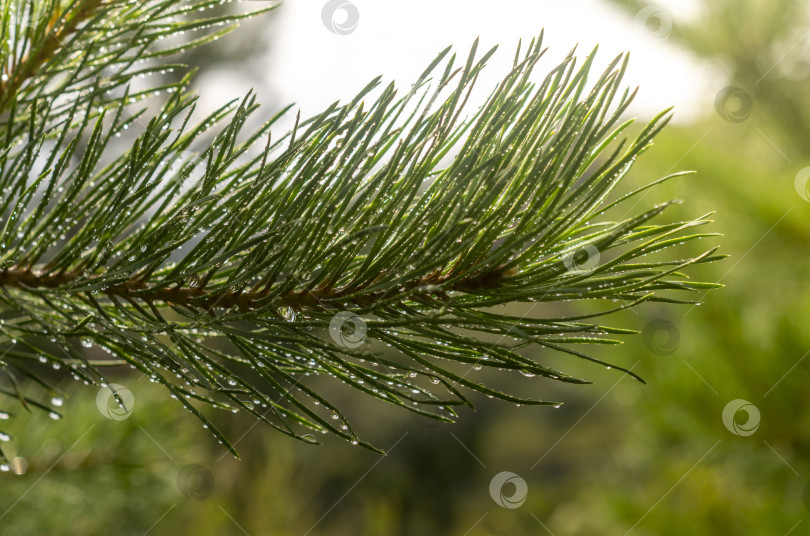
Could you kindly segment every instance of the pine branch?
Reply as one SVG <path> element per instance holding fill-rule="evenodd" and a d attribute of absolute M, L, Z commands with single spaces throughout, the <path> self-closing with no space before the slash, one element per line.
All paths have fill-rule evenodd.
<path fill-rule="evenodd" d="M 630 140 L 622 137 L 632 122 L 622 119 L 635 93 L 620 88 L 628 59 L 620 55 L 594 81 L 589 81 L 595 50 L 579 68 L 573 53 L 538 83 L 530 77 L 543 55 L 542 36 L 517 54 L 511 70 L 478 111 L 465 118 L 463 110 L 478 75 L 495 49 L 479 57 L 475 46 L 461 67 L 447 48 L 404 96 L 375 79 L 348 104 L 336 103 L 277 139 L 269 133 L 288 107 L 251 132 L 245 127 L 260 108 L 251 94 L 195 123 L 195 97 L 188 93 L 189 76 L 164 90 L 166 97 L 158 113 L 132 109 L 151 89 L 133 93 L 129 84 L 145 70 L 132 68 L 140 58 L 160 58 L 184 46 L 156 51 L 158 37 L 212 24 L 192 17 L 211 3 L 167 0 L 136 5 L 102 2 L 88 12 L 75 2 L 72 13 L 91 17 L 72 27 L 72 37 L 40 62 L 37 71 L 5 86 L 11 106 L 0 131 L 6 142 L 0 157 L 3 227 L 0 231 L 0 299 L 5 320 L 0 327 L 8 345 L 0 370 L 10 383 L 6 390 L 24 404 L 54 410 L 21 392 L 16 377 L 23 374 L 48 389 L 38 362 L 64 367 L 79 381 L 107 385 L 107 369 L 124 363 L 161 384 L 235 453 L 198 404 L 244 411 L 287 435 L 317 443 L 311 432 L 331 433 L 365 447 L 339 409 L 311 384 L 311 377 L 331 378 L 378 399 L 436 419 L 452 422 L 470 390 L 516 403 L 556 405 L 560 402 L 503 393 L 476 379 L 480 367 L 572 383 L 588 383 L 526 356 L 529 348 L 544 348 L 636 375 L 580 349 L 582 345 L 619 343 L 608 336 L 634 333 L 594 323 L 595 319 L 651 301 L 693 303 L 687 296 L 716 285 L 688 280 L 682 269 L 722 258 L 711 248 L 697 256 L 678 257 L 683 244 L 715 235 L 694 231 L 708 219 L 653 224 L 672 202 L 633 215 L 630 201 L 650 186 L 617 197 L 612 191 L 670 118 L 665 111 Z M 505 313 L 500 304 L 574 301 L 619 302 L 579 316 L 543 318 Z M 78 61 L 69 51 L 90 41 L 106 43 Z M 49 17 L 28 35 L 72 26 Z M 68 79 L 57 93 L 47 89 L 56 72 Z M 116 137 L 138 130 L 135 140 L 123 146 Z M 134 120 L 151 115 L 144 129 Z M 79 97 L 63 102 L 63 91 Z"/>
<path fill-rule="evenodd" d="M 13 65 L 10 78 L 6 81 L 0 81 L 0 111 L 4 110 L 10 99 L 15 96 L 23 83 L 35 75 L 39 70 L 54 54 L 60 47 L 62 42 L 75 32 L 79 26 L 89 19 L 101 4 L 103 0 L 85 0 L 74 7 L 73 11 L 68 11 L 55 20 L 48 19 L 44 29 L 45 36 L 40 46 L 28 51 L 17 65 Z M 36 8 L 35 3 L 30 3 L 28 9 L 28 17 L 30 21 Z M 58 8 L 58 4 L 53 4 L 53 8 Z"/>
<path fill-rule="evenodd" d="M 189 286 L 178 285 L 170 288 L 147 284 L 141 277 L 132 277 L 120 284 L 109 286 L 102 284 L 103 292 L 108 298 L 131 299 L 151 304 L 155 302 L 187 308 L 201 309 L 211 313 L 214 308 L 236 308 L 241 312 L 252 311 L 263 300 L 271 296 L 270 289 L 237 292 L 232 290 L 223 292 L 209 291 L 199 285 Z M 408 283 L 407 289 L 411 291 L 411 295 L 428 296 L 436 293 L 440 286 L 443 292 L 454 292 L 474 293 L 481 290 L 501 288 L 507 284 L 500 280 L 509 274 L 497 271 L 475 276 L 467 276 L 452 284 L 446 284 L 448 277 L 437 274 L 432 274 Z M 0 272 L 0 287 L 13 287 L 23 291 L 27 289 L 53 289 L 69 286 L 81 278 L 84 285 L 94 285 L 93 278 L 84 278 L 81 272 L 41 273 L 25 269 L 5 269 Z M 347 299 L 345 289 L 320 288 L 287 293 L 278 298 L 283 306 L 295 309 L 327 309 L 326 303 Z M 364 293 L 361 300 L 353 300 L 359 305 L 374 305 L 393 294 L 389 291 Z"/>

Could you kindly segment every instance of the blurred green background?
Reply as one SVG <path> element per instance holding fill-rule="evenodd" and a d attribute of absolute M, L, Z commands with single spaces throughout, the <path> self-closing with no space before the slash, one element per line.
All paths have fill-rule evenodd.
<path fill-rule="evenodd" d="M 537 355 L 595 381 L 591 386 L 562 386 L 538 379 L 536 388 L 547 398 L 566 402 L 560 409 L 516 407 L 478 396 L 476 412 L 463 411 L 456 425 L 431 423 L 350 393 L 335 393 L 369 441 L 390 451 L 384 458 L 328 437 L 325 446 L 308 446 L 257 425 L 248 415 L 218 415 L 217 421 L 236 444 L 243 459 L 234 461 L 196 421 L 149 381 L 123 376 L 117 379 L 136 395 L 135 412 L 123 421 L 105 419 L 96 408 L 96 389 L 79 389 L 66 382 L 65 418 L 55 422 L 37 413 L 10 421 L 16 451 L 30 464 L 24 475 L 0 472 L 0 535 L 68 534 L 323 535 L 594 535 L 810 535 L 810 415 L 810 359 L 804 359 L 810 347 L 810 289 L 805 281 L 810 265 L 810 206 L 803 169 L 810 164 L 810 71 L 807 36 L 810 26 L 807 3 L 794 0 L 716 0 L 702 4 L 699 18 L 671 21 L 666 11 L 645 11 L 651 33 L 711 64 L 722 75 L 716 98 L 693 122 L 668 127 L 629 178 L 641 184 L 675 170 L 694 169 L 699 173 L 653 190 L 641 203 L 642 207 L 674 197 L 688 200 L 676 208 L 685 219 L 713 211 L 726 261 L 701 268 L 693 276 L 727 285 L 710 293 L 701 307 L 647 305 L 612 317 L 612 324 L 645 331 L 622 346 L 600 350 L 600 358 L 635 368 L 650 384 L 643 386 L 617 372 L 574 363 L 559 355 Z M 511 471 L 527 482 L 526 501 L 516 508 L 500 507 L 489 493 L 492 478 L 503 471 Z M 722 421 L 723 408 L 739 398 L 759 409 L 760 425 L 752 435 L 735 435 L 746 422 L 746 411 L 737 411 L 734 423 Z M 216 54 L 195 53 L 194 64 L 228 60 L 230 49 L 248 56 L 250 39 L 223 39 Z M 642 3 L 616 1 L 629 17 L 638 19 Z M 501 492 L 508 498 L 517 488 L 507 483 Z"/>

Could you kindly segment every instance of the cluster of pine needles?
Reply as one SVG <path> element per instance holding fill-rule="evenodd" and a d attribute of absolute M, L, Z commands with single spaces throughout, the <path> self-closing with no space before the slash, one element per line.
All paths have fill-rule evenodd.
<path fill-rule="evenodd" d="M 451 422 L 471 391 L 519 404 L 559 404 L 539 397 L 519 397 L 483 384 L 481 367 L 535 378 L 574 383 L 587 381 L 540 363 L 531 348 L 547 349 L 608 366 L 583 347 L 620 342 L 610 336 L 631 332 L 598 324 L 600 317 L 650 301 L 689 303 L 712 284 L 689 281 L 682 269 L 721 258 L 710 248 L 704 254 L 679 256 L 683 244 L 712 235 L 696 231 L 707 219 L 657 222 L 671 202 L 636 210 L 641 191 L 682 173 L 665 176 L 638 190 L 618 194 L 616 186 L 670 118 L 667 111 L 635 129 L 625 114 L 635 93 L 621 86 L 628 57 L 618 56 L 599 76 L 591 76 L 595 51 L 579 64 L 573 53 L 537 80 L 532 75 L 544 54 L 541 36 L 517 50 L 512 67 L 478 110 L 465 113 L 465 102 L 493 50 L 480 54 L 475 44 L 465 60 L 445 49 L 406 92 L 375 79 L 346 104 L 337 102 L 280 136 L 275 126 L 291 107 L 266 119 L 252 93 L 200 119 L 189 84 L 193 73 L 168 58 L 230 32 L 239 20 L 274 8 L 236 14 L 220 11 L 223 1 L 0 0 L 0 215 L 0 394 L 0 409 L 5 417 L 24 407 L 60 415 L 57 408 L 26 392 L 39 383 L 43 392 L 56 392 L 51 366 L 88 384 L 107 385 L 110 372 L 125 364 L 163 386 L 235 454 L 227 438 L 213 425 L 205 406 L 245 412 L 284 433 L 314 444 L 320 431 L 365 446 L 339 408 L 326 397 L 328 379 L 428 417 Z M 514 304 L 580 302 L 606 299 L 585 315 L 540 317 Z M 185 73 L 177 82 L 159 83 L 168 71 Z"/>

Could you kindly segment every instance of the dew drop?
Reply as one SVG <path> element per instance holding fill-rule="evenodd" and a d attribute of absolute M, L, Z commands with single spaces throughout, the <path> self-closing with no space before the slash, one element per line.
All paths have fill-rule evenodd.
<path fill-rule="evenodd" d="M 294 322 L 296 319 L 296 313 L 291 307 L 285 306 L 277 309 L 277 311 L 286 321 L 290 322 Z"/>
<path fill-rule="evenodd" d="M 28 468 L 28 463 L 26 459 L 22 457 L 14 457 L 10 462 L 9 466 L 12 472 L 17 475 L 24 475 Z"/>

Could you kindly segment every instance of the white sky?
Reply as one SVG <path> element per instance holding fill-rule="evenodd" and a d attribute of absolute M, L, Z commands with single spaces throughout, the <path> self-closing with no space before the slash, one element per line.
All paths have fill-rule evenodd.
<path fill-rule="evenodd" d="M 350 0 L 360 15 L 355 30 L 345 35 L 335 34 L 324 25 L 321 11 L 327 0 L 284 0 L 267 32 L 271 45 L 266 69 L 254 75 L 266 85 L 258 91 L 260 102 L 277 106 L 295 102 L 305 117 L 316 113 L 336 99 L 348 100 L 372 78 L 381 74 L 385 83 L 394 78 L 399 88 L 408 89 L 439 51 L 449 45 L 464 59 L 476 35 L 481 37 L 481 52 L 498 43 L 501 47 L 477 82 L 481 97 L 489 92 L 511 65 L 518 39 L 529 40 L 545 28 L 545 44 L 550 50 L 538 69 L 538 75 L 551 68 L 578 42 L 578 56 L 584 57 L 598 43 L 600 47 L 597 64 L 601 66 L 621 52 L 631 50 L 631 62 L 625 81 L 627 85 L 641 88 L 632 112 L 645 118 L 674 104 L 676 121 L 690 120 L 701 110 L 709 109 L 718 84 L 709 70 L 698 64 L 667 38 L 655 38 L 655 19 L 646 26 L 602 0 L 456 0 L 412 0 L 405 2 L 378 0 Z M 238 73 L 220 70 L 199 81 L 209 88 L 211 83 L 221 90 L 210 92 L 221 102 L 225 94 L 239 95 L 256 81 L 236 80 Z M 669 0 L 659 2 L 673 22 L 698 15 L 696 0 Z M 337 11 L 337 21 L 342 23 L 346 11 Z M 468 110 L 472 110 L 481 103 L 470 102 Z"/>

